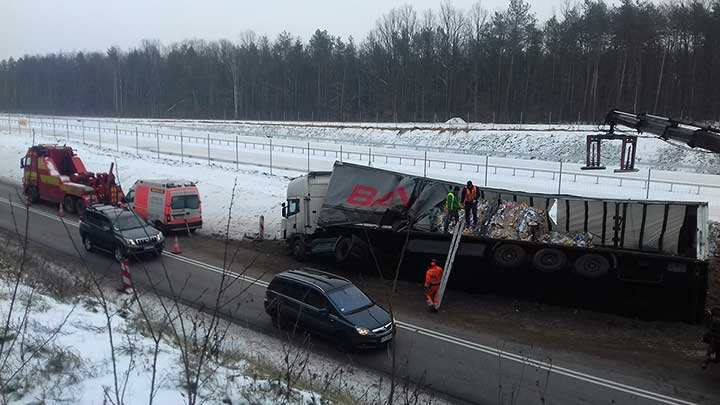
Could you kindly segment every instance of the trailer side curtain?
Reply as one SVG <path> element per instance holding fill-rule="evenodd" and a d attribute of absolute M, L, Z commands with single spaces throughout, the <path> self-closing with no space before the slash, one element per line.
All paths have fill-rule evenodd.
<path fill-rule="evenodd" d="M 573 233 L 588 232 L 594 234 L 593 245 L 626 249 L 660 252 L 670 254 L 678 254 L 680 231 L 684 222 L 686 207 L 682 205 L 653 203 L 580 200 L 558 199 L 557 208 L 558 226 L 561 231 Z"/>

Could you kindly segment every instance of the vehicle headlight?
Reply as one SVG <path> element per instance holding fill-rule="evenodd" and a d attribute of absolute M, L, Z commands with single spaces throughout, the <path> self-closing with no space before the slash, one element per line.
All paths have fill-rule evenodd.
<path fill-rule="evenodd" d="M 157 236 L 157 240 L 159 241 L 163 241 L 164 239 L 164 235 L 161 233 L 160 232 Z"/>
<path fill-rule="evenodd" d="M 131 239 L 125 238 L 126 243 L 130 245 L 135 246 L 136 244 L 135 240 Z"/>
<path fill-rule="evenodd" d="M 356 330 L 359 335 L 364 336 L 368 335 L 370 332 L 370 330 L 366 328 L 362 327 L 356 327 Z"/>

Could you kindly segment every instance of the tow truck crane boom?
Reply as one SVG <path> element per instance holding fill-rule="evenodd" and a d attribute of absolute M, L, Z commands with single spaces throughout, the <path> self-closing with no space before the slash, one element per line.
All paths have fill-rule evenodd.
<path fill-rule="evenodd" d="M 616 133 L 615 130 L 617 126 L 621 126 L 634 129 L 639 133 L 649 133 L 665 140 L 679 141 L 692 148 L 698 148 L 720 154 L 720 128 L 705 126 L 644 113 L 640 114 L 629 113 L 616 110 L 612 110 L 606 116 L 605 123 L 610 128 L 603 134 L 587 135 L 587 142 L 586 165 L 583 170 L 605 169 L 600 160 L 601 150 L 601 141 L 606 140 L 621 140 L 623 144 L 621 156 L 620 168 L 614 171 L 619 172 L 638 171 L 634 168 L 637 139 L 637 135 Z"/>

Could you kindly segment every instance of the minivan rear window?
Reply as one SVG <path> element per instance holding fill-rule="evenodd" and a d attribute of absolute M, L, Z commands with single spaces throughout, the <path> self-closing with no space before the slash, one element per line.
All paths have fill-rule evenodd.
<path fill-rule="evenodd" d="M 173 196 L 171 202 L 171 209 L 197 209 L 200 207 L 200 203 L 198 195 L 179 195 L 177 196 Z"/>
<path fill-rule="evenodd" d="M 372 302 L 363 292 L 353 285 L 348 286 L 328 293 L 329 298 L 343 314 L 351 313 L 367 307 L 371 306 Z"/>

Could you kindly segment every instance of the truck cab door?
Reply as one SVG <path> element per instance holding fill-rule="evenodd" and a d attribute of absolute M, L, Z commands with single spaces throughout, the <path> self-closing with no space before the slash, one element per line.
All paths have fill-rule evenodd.
<path fill-rule="evenodd" d="M 286 230 L 288 235 L 303 233 L 302 224 L 299 220 L 300 216 L 300 199 L 287 199 L 286 216 Z"/>

